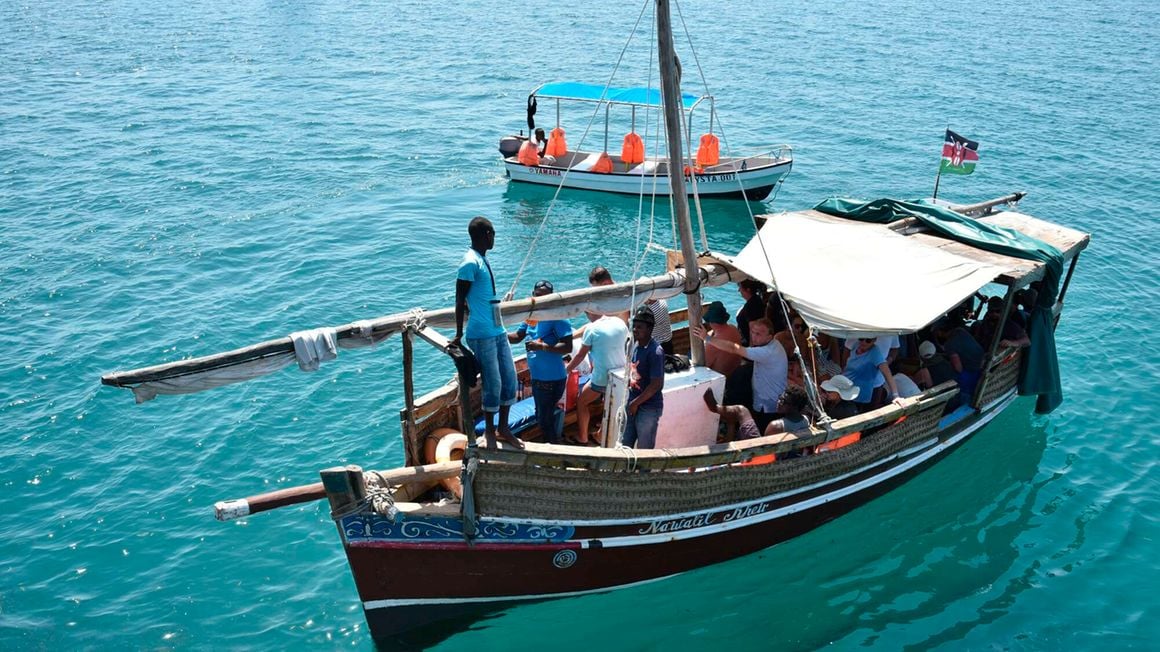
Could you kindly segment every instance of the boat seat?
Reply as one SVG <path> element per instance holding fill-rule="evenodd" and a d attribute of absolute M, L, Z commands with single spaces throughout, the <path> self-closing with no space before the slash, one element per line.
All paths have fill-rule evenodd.
<path fill-rule="evenodd" d="M 572 166 L 572 169 L 580 171 L 590 171 L 601 156 L 601 152 L 597 152 L 588 155 L 586 158 Z"/>
<path fill-rule="evenodd" d="M 629 171 L 630 174 L 652 175 L 656 172 L 658 165 L 658 161 L 654 160 L 647 160 L 642 163 L 633 167 Z"/>

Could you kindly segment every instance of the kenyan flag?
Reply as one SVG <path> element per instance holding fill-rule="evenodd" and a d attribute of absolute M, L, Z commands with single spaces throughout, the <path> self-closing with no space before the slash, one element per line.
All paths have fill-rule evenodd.
<path fill-rule="evenodd" d="M 940 167 L 940 173 L 947 173 L 967 175 L 973 172 L 978 161 L 978 142 L 963 137 L 948 129 L 945 136 Z"/>

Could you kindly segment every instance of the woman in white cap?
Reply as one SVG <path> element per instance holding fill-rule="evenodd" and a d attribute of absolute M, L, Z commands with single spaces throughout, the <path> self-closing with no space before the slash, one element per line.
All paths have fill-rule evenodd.
<path fill-rule="evenodd" d="M 950 362 L 937 349 L 935 344 L 929 340 L 925 340 L 919 345 L 918 349 L 921 362 L 921 366 L 915 374 L 915 380 L 920 388 L 927 389 L 950 380 L 955 380 L 955 372 Z"/>

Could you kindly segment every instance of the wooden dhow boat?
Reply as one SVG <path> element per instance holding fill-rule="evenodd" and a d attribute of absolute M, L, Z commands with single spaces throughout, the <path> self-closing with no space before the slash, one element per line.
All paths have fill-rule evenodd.
<path fill-rule="evenodd" d="M 506 136 L 500 140 L 499 148 L 508 177 L 513 181 L 560 187 L 636 195 L 643 193 L 670 197 L 673 192 L 669 179 L 668 156 L 646 153 L 646 141 L 637 134 L 637 110 L 658 110 L 661 105 L 661 90 L 647 87 L 613 87 L 573 81 L 543 84 L 528 95 L 529 130 L 534 123 L 533 113 L 540 100 L 555 101 L 556 121 L 546 144 L 546 157 L 521 160 L 520 147 L 529 140 L 523 134 Z M 701 136 L 696 155 L 680 167 L 688 184 L 695 184 L 701 197 L 766 199 L 775 187 L 792 169 L 792 149 L 788 144 L 764 147 L 739 156 L 720 155 L 720 141 L 713 132 L 716 115 L 715 98 L 684 93 L 680 99 L 684 119 L 691 122 L 698 107 L 708 105 L 709 131 Z M 570 150 L 561 124 L 561 102 L 596 104 L 598 113 L 603 108 L 603 148 Z M 620 145 L 619 154 L 610 151 L 610 116 L 614 107 L 631 111 L 630 130 Z"/>
<path fill-rule="evenodd" d="M 339 346 L 362 346 L 399 333 L 404 351 L 405 404 L 400 413 L 406 462 L 402 467 L 379 472 L 347 466 L 323 470 L 321 483 L 216 504 L 216 517 L 226 520 L 323 497 L 328 497 L 372 635 L 383 640 L 434 622 L 461 618 L 516 602 L 568 596 L 636 585 L 751 553 L 805 533 L 893 489 L 939 461 L 1015 402 L 1029 349 L 1003 349 L 992 341 L 978 389 L 951 412 L 945 406 L 960 393 L 953 381 L 854 418 L 827 422 L 817 419 L 809 436 L 781 444 L 768 437 L 716 445 L 716 422 L 695 432 L 674 432 L 663 423 L 657 439 L 700 439 L 703 444 L 646 451 L 538 444 L 534 425 L 520 434 L 528 440 L 525 450 L 487 449 L 464 437 L 465 447 L 434 459 L 425 452 L 460 433 L 471 433 L 481 412 L 479 388 L 468 389 L 455 378 L 431 393 L 414 396 L 413 342 L 428 342 L 446 352 L 448 341 L 434 329 L 454 327 L 452 309 L 398 314 L 336 328 Z M 919 256 L 947 257 L 945 270 L 966 266 L 980 271 L 975 280 L 938 296 L 927 286 L 922 295 L 943 306 L 916 318 L 932 320 L 991 280 L 1005 287 L 1005 312 L 1011 309 L 1015 292 L 1046 276 L 1049 264 L 987 251 L 947 238 L 906 219 L 890 225 L 864 224 L 813 210 L 770 216 L 758 237 L 825 257 L 824 242 L 782 239 L 803 223 L 807 238 L 817 229 L 855 239 L 892 240 Z M 736 257 L 708 256 L 698 259 L 694 275 L 684 268 L 633 282 L 502 303 L 505 320 L 569 318 L 587 311 L 611 313 L 647 299 L 678 297 L 692 277 L 704 288 L 761 276 L 758 238 Z M 289 336 L 228 353 L 105 376 L 104 383 L 133 389 L 139 398 L 195 391 L 275 370 L 296 360 Z M 994 211 L 973 220 L 1034 236 L 1059 251 L 1068 273 L 1043 322 L 1054 329 L 1071 275 L 1089 236 L 1013 211 Z M 700 367 L 666 376 L 665 405 L 703 407 L 697 375 L 714 374 Z M 807 319 L 849 321 L 815 307 L 810 296 L 796 296 L 782 283 L 783 297 Z M 902 258 L 881 258 L 876 265 L 896 279 L 915 270 Z M 615 432 L 619 405 L 604 405 L 603 432 Z M 688 329 L 673 328 L 677 352 L 691 352 Z M 911 305 L 903 296 L 900 304 L 879 304 L 886 311 Z M 689 313 L 682 309 L 671 316 L 676 327 Z M 848 335 L 885 332 L 878 324 L 871 331 L 847 330 Z M 516 368 L 525 382 L 528 374 L 522 358 Z M 825 273 L 825 262 L 804 271 Z"/>
<path fill-rule="evenodd" d="M 637 585 L 758 551 L 809 531 L 895 488 L 945 457 L 1025 394 L 1040 395 L 1040 410 L 1048 411 L 1062 400 L 1053 337 L 1070 279 L 1090 236 L 1003 207 L 1022 197 L 1017 194 L 978 204 L 952 207 L 885 200 L 860 205 L 831 199 L 810 210 L 770 215 L 748 245 L 734 256 L 695 251 L 687 201 L 673 202 L 682 252 L 670 252 L 668 273 L 613 285 L 571 290 L 499 305 L 505 321 L 572 318 L 586 311 L 612 314 L 654 298 L 687 297 L 687 308 L 672 314 L 673 322 L 701 323 L 701 289 L 754 278 L 774 287 L 814 330 L 842 337 L 912 333 L 926 326 L 989 283 L 1003 287 L 1002 319 L 1011 312 L 1016 292 L 1036 281 L 1042 286 L 1029 319 L 1030 348 L 1004 349 L 995 335 L 974 393 L 963 397 L 953 381 L 851 418 L 830 420 L 817 396 L 813 361 L 796 350 L 816 412 L 810 432 L 790 442 L 767 437 L 718 445 L 718 417 L 704 409 L 701 396 L 708 387 L 720 397 L 721 375 L 704 367 L 703 343 L 684 328 L 674 328 L 674 346 L 690 356 L 693 368 L 665 375 L 665 411 L 697 417 L 662 420 L 656 449 L 594 448 L 538 444 L 535 424 L 524 431 L 525 450 L 479 447 L 474 434 L 481 409 L 479 390 L 455 377 L 435 391 L 416 397 L 413 346 L 422 341 L 449 353 L 448 340 L 435 329 L 454 327 L 453 309 L 419 310 L 284 337 L 225 353 L 106 375 L 103 383 L 132 389 L 139 403 L 159 395 L 195 392 L 272 373 L 298 360 L 304 367 L 341 349 L 365 346 L 399 334 L 403 355 L 405 405 L 400 412 L 405 458 L 403 466 L 375 472 L 351 466 L 322 470 L 320 483 L 215 504 L 216 518 L 227 520 L 310 500 L 327 498 L 373 637 L 385 640 L 434 622 L 453 620 L 521 601 L 556 598 Z M 671 170 L 682 161 L 679 93 L 666 0 L 657 0 L 658 40 Z M 603 406 L 603 433 L 619 432 L 624 397 L 610 390 Z M 684 197 L 684 177 L 671 178 L 673 193 Z M 527 365 L 520 359 L 516 371 L 527 380 Z"/>

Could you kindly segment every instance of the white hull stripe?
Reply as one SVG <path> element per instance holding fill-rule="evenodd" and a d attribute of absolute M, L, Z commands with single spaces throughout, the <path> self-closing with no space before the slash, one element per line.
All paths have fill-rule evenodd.
<path fill-rule="evenodd" d="M 894 455 L 890 459 L 906 456 L 917 450 L 929 447 L 930 449 L 884 472 L 843 488 L 785 507 L 746 518 L 678 531 L 654 534 L 589 540 L 584 547 L 589 547 L 597 541 L 601 547 L 607 548 L 656 544 L 711 535 L 764 522 L 818 506 L 858 492 L 890 479 L 940 454 L 989 422 L 1014 399 L 1014 394 L 993 412 L 985 415 L 977 422 L 941 444 L 933 445 L 937 439 L 927 441 Z M 752 501 L 744 505 L 753 505 L 769 502 L 774 499 L 767 498 L 757 501 Z M 676 517 L 666 516 L 652 521 L 672 521 Z M 724 511 L 718 507 L 714 512 Z"/>
<path fill-rule="evenodd" d="M 683 573 L 677 573 L 669 575 L 625 584 L 585 590 L 555 593 L 507 596 L 464 597 L 460 598 L 428 598 L 375 600 L 363 602 L 364 610 L 369 611 L 376 609 L 409 606 L 459 604 L 521 601 L 570 597 L 635 587 L 675 577 Z"/>

